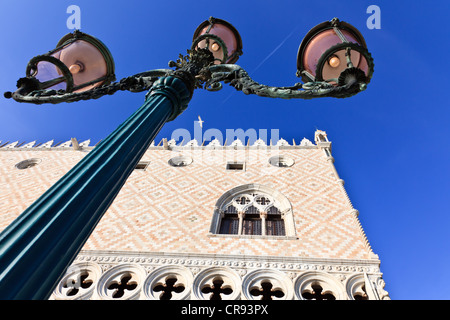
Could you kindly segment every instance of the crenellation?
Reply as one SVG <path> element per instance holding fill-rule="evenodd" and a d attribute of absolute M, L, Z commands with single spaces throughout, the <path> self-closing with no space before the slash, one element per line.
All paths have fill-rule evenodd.
<path fill-rule="evenodd" d="M 195 139 L 188 141 L 183 140 L 177 144 L 177 142 L 173 139 L 168 140 L 167 138 L 163 138 L 156 144 L 154 140 L 148 148 L 161 147 L 166 149 L 170 149 L 191 147 L 204 149 L 206 147 L 212 148 L 217 147 L 229 148 L 230 147 L 258 148 L 265 147 L 269 149 L 273 149 L 285 147 L 309 147 L 318 148 L 309 139 L 304 138 L 298 146 L 293 139 L 293 144 L 289 144 L 285 139 L 281 138 L 275 142 L 270 141 L 269 145 L 262 139 L 257 139 L 251 146 L 248 140 L 246 145 L 238 138 L 232 141 L 226 141 L 222 144 L 219 139 L 214 139 L 207 144 L 205 140 L 201 144 Z M 80 142 L 75 138 L 70 138 L 72 139 L 65 142 L 61 141 L 56 144 L 54 139 L 48 141 L 44 143 L 37 143 L 36 140 L 28 143 L 16 141 L 11 143 L 9 141 L 2 144 L 0 143 L 0 150 L 22 148 L 68 148 L 72 147 L 76 150 L 80 148 L 94 148 L 101 140 L 93 146 L 90 144 L 92 140 L 88 139 Z"/>

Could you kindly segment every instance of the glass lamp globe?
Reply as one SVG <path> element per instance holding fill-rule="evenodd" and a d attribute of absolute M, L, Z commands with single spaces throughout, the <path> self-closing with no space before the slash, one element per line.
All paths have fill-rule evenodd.
<path fill-rule="evenodd" d="M 236 62 L 242 53 L 242 40 L 238 32 L 231 24 L 224 20 L 212 17 L 208 20 L 201 23 L 194 33 L 193 40 L 192 49 L 203 48 L 209 49 L 212 53 L 215 59 L 215 64 L 223 64 L 227 63 L 231 64 Z"/>
<path fill-rule="evenodd" d="M 87 34 L 78 31 L 68 34 L 61 39 L 57 44 L 57 48 L 44 55 L 34 57 L 28 64 L 26 73 L 28 77 L 33 77 L 39 80 L 41 89 L 53 90 L 63 90 L 67 92 L 81 92 L 89 90 L 102 85 L 106 85 L 115 80 L 114 69 L 114 62 L 111 54 L 105 45 L 99 40 Z"/>
<path fill-rule="evenodd" d="M 373 60 L 368 50 L 364 39 L 360 32 L 353 26 L 334 17 L 333 20 L 321 23 L 309 31 L 301 43 L 298 51 L 297 60 L 297 76 L 301 77 L 304 82 L 317 81 L 326 81 L 336 85 L 345 83 L 345 78 L 349 73 L 357 77 L 360 82 L 368 83 L 372 77 L 373 71 Z"/>

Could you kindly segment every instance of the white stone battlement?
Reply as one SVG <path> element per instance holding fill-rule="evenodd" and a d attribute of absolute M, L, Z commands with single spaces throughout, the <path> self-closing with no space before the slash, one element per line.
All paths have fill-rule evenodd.
<path fill-rule="evenodd" d="M 205 148 L 209 149 L 214 148 L 240 149 L 245 148 L 317 148 L 318 146 L 306 138 L 303 138 L 300 142 L 296 142 L 294 138 L 291 144 L 282 138 L 275 142 L 271 141 L 267 144 L 264 140 L 259 139 L 250 144 L 249 140 L 245 145 L 239 138 L 231 142 L 226 141 L 222 144 L 217 138 L 209 142 L 204 141 L 201 143 L 194 139 L 186 142 L 185 141 L 177 142 L 173 139 L 169 140 L 167 138 L 163 138 L 157 144 L 153 141 L 148 149 L 160 148 L 165 149 L 184 148 L 182 149 L 197 148 Z M 80 150 L 85 149 L 89 150 L 95 148 L 101 141 L 97 142 L 95 145 L 91 145 L 91 141 L 90 139 L 80 142 L 75 138 L 72 139 L 65 142 L 59 142 L 55 143 L 55 140 L 51 140 L 44 143 L 37 143 L 37 141 L 27 142 L 22 142 L 18 141 L 12 142 L 4 142 L 0 141 L 0 151 L 13 150 L 23 150 L 36 149 L 43 150 L 47 149 L 58 150 Z"/>
<path fill-rule="evenodd" d="M 98 143 L 94 146 L 90 146 L 91 139 L 89 139 L 82 142 L 78 142 L 78 139 L 73 138 L 65 142 L 61 142 L 55 143 L 55 140 L 51 140 L 44 143 L 37 143 L 37 141 L 28 142 L 23 142 L 17 141 L 10 143 L 9 141 L 4 143 L 0 140 L 0 150 L 7 150 L 16 149 L 27 150 L 32 148 L 35 149 L 52 149 L 57 148 L 60 150 L 66 149 L 71 150 L 69 149 L 74 149 L 78 150 L 79 149 L 91 147 L 95 147 Z"/>

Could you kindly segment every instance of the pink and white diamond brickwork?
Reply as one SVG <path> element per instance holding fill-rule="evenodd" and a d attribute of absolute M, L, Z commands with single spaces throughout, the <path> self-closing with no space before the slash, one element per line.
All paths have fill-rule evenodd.
<path fill-rule="evenodd" d="M 262 285 L 266 280 L 279 287 L 284 295 L 272 299 L 308 299 L 318 292 L 317 287 L 330 291 L 336 299 L 389 299 L 379 267 L 380 261 L 371 248 L 358 218 L 358 212 L 352 205 L 334 166 L 330 143 L 325 132 L 318 130 L 313 143 L 306 139 L 297 144 L 281 140 L 273 144 L 257 143 L 245 146 L 239 140 L 225 146 L 215 142 L 205 145 L 190 142 L 184 146 L 165 140 L 149 148 L 115 200 L 95 229 L 52 297 L 52 299 L 211 299 L 215 295 L 204 288 L 220 278 L 234 290 L 230 296 L 223 295 L 222 299 L 261 299 L 253 294 L 252 288 Z M 0 231 L 6 227 L 43 193 L 87 154 L 91 149 L 89 141 L 81 144 L 65 143 L 56 147 L 49 143 L 38 146 L 7 144 L 0 147 Z M 237 234 L 225 234 L 221 232 L 227 205 L 236 202 L 237 196 L 244 195 L 259 208 L 263 225 L 269 224 L 270 210 L 261 208 L 260 193 L 266 196 L 273 205 L 278 207 L 285 233 L 271 236 L 264 231 L 256 234 L 245 234 L 245 204 L 244 200 L 237 204 L 236 224 Z M 170 277 L 174 277 L 185 286 L 184 293 L 158 293 L 156 288 Z M 110 284 L 126 280 L 124 275 L 130 276 L 137 285 L 120 295 Z M 91 284 L 87 289 L 80 284 L 84 281 Z"/>

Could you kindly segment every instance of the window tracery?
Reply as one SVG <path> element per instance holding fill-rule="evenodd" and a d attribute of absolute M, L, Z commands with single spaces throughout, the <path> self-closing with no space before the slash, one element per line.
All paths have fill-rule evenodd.
<path fill-rule="evenodd" d="M 366 286 L 366 280 L 363 274 L 356 274 L 351 277 L 349 277 L 346 284 L 347 294 L 350 299 L 355 300 L 369 300 L 368 291 L 367 293 Z"/>
<path fill-rule="evenodd" d="M 261 296 L 260 300 L 273 300 L 273 298 L 271 297 L 281 298 L 284 296 L 284 292 L 282 290 L 275 288 L 273 288 L 273 284 L 269 281 L 265 281 L 267 282 L 261 282 L 261 288 L 255 288 L 249 291 L 252 296 L 258 297 L 256 296 Z"/>
<path fill-rule="evenodd" d="M 245 298 L 249 300 L 291 300 L 293 297 L 293 287 L 291 279 L 284 273 L 278 270 L 272 269 L 257 269 L 247 274 L 242 281 L 242 288 Z"/>
<path fill-rule="evenodd" d="M 180 293 L 184 291 L 186 289 L 183 284 L 180 284 L 176 276 L 170 276 L 165 279 L 164 283 L 158 284 L 153 288 L 154 293 L 155 292 L 161 292 L 160 297 L 159 295 L 160 300 L 168 300 L 172 299 L 173 295 L 172 292 L 175 293 Z"/>
<path fill-rule="evenodd" d="M 93 280 L 88 278 L 90 277 L 89 272 L 85 271 L 84 271 L 80 273 L 76 279 L 66 279 L 68 280 L 64 282 L 63 288 L 67 289 L 67 296 L 74 296 L 80 292 L 80 290 L 87 289 L 93 284 Z"/>
<path fill-rule="evenodd" d="M 376 295 L 374 289 L 379 290 L 374 283 L 368 283 L 369 276 L 375 279 L 382 279 L 378 276 L 370 275 L 361 272 L 355 273 L 345 272 L 339 275 L 316 270 L 310 271 L 296 271 L 281 263 L 271 263 L 257 264 L 257 268 L 252 270 L 256 266 L 254 262 L 236 263 L 215 260 L 205 263 L 174 259 L 171 263 L 152 269 L 133 262 L 112 267 L 108 264 L 86 263 L 77 263 L 71 266 L 61 280 L 55 290 L 53 298 L 58 300 L 89 299 L 107 299 L 120 300 L 139 299 L 162 300 L 166 299 L 175 300 L 193 299 L 210 300 L 232 300 L 237 299 L 260 300 L 294 299 L 299 300 L 378 300 L 383 299 Z M 214 264 L 217 265 L 210 267 L 200 267 Z M 243 270 L 246 265 L 251 269 Z M 273 269 L 282 266 L 282 270 Z M 222 266 L 228 262 L 228 266 Z"/>
<path fill-rule="evenodd" d="M 81 264 L 74 264 L 67 269 L 66 273 L 61 280 L 55 289 L 55 299 L 60 300 L 64 300 L 68 299 L 72 300 L 85 299 L 89 299 L 95 290 L 96 284 L 102 273 L 101 269 L 98 265 L 91 263 L 83 263 Z"/>
<path fill-rule="evenodd" d="M 202 300 L 235 300 L 240 298 L 241 288 L 241 280 L 239 274 L 235 271 L 227 267 L 211 267 L 203 270 L 197 274 L 193 283 L 193 293 L 196 298 Z"/>
<path fill-rule="evenodd" d="M 143 289 L 146 299 L 155 300 L 182 300 L 189 299 L 193 278 L 192 272 L 187 268 L 183 266 L 173 265 L 164 265 L 152 271 L 143 284 Z"/>
<path fill-rule="evenodd" d="M 306 272 L 302 274 L 296 279 L 294 287 L 295 292 L 297 299 L 304 300 L 347 300 L 347 295 L 344 286 L 335 278 L 329 274 L 322 272 L 315 271 L 313 272 Z"/>
<path fill-rule="evenodd" d="M 310 289 L 305 289 L 302 293 L 302 297 L 307 300 L 334 300 L 336 299 L 333 293 L 325 291 L 319 283 L 312 283 L 310 287 Z"/>
<path fill-rule="evenodd" d="M 139 299 L 141 290 L 146 274 L 145 270 L 141 266 L 133 264 L 121 264 L 106 271 L 99 280 L 97 291 L 98 296 L 102 299 L 108 300 L 123 299 L 132 300 Z"/>
<path fill-rule="evenodd" d="M 252 184 L 247 186 L 241 186 L 227 192 L 225 198 L 224 196 L 219 199 L 216 212 L 216 216 L 213 220 L 211 228 L 211 234 L 247 236 L 285 236 L 295 236 L 295 229 L 290 202 L 283 195 L 276 191 L 264 186 Z"/>
<path fill-rule="evenodd" d="M 220 277 L 216 279 L 215 278 L 212 282 L 212 286 L 211 284 L 206 284 L 201 290 L 202 293 L 206 294 L 210 294 L 210 300 L 223 300 L 225 299 L 221 296 L 229 295 L 234 291 L 228 286 L 223 286 L 224 282 L 225 281 L 220 278 Z"/>

